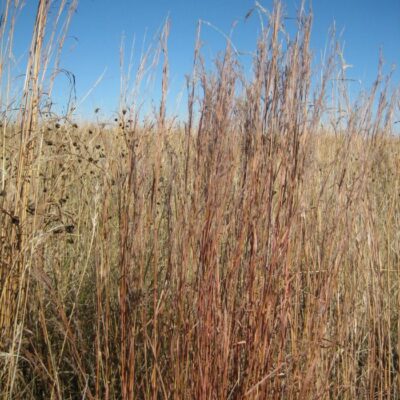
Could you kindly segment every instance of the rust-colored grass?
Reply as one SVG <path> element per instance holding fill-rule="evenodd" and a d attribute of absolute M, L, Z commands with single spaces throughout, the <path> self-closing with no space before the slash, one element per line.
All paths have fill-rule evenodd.
<path fill-rule="evenodd" d="M 74 124 L 71 111 L 62 119 L 41 108 L 46 79 L 47 59 L 58 65 L 59 45 L 55 54 L 44 45 L 44 28 L 49 26 L 48 2 L 40 0 L 20 113 L 14 117 L 6 110 L 2 124 L 0 208 L 0 399 L 14 399 L 394 399 L 400 397 L 399 341 L 400 263 L 400 142 L 393 130 L 399 100 L 379 78 L 370 93 L 351 106 L 347 104 L 345 76 L 335 49 L 322 71 L 322 81 L 311 90 L 313 76 L 309 46 L 311 18 L 300 12 L 298 34 L 282 46 L 280 30 L 282 19 L 281 5 L 277 3 L 258 41 L 252 78 L 244 78 L 235 51 L 229 45 L 212 73 L 206 73 L 201 56 L 201 25 L 195 48 L 193 75 L 188 79 L 188 118 L 183 124 L 169 118 L 166 108 L 168 85 L 167 37 L 170 28 L 167 22 L 160 42 L 163 70 L 161 105 L 154 118 L 140 119 L 138 99 L 122 95 L 118 122 Z M 138 87 L 153 56 L 147 52 L 132 87 Z M 338 112 L 333 111 L 327 92 L 335 85 Z M 67 26 L 73 9 L 59 9 Z M 2 24 L 1 35 L 13 36 Z M 14 7 L 10 1 L 8 18 L 12 19 Z M 5 61 L 9 43 L 1 49 Z"/>

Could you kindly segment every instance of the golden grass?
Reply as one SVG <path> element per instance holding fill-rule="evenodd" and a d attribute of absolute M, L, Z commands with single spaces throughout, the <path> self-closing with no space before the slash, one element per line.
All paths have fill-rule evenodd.
<path fill-rule="evenodd" d="M 309 50 L 310 18 L 299 14 L 299 33 L 284 52 L 279 35 L 281 13 L 279 3 L 260 38 L 254 62 L 254 77 L 246 82 L 229 45 L 212 76 L 203 70 L 199 40 L 196 46 L 193 77 L 189 81 L 188 119 L 182 129 L 166 118 L 167 66 L 167 25 L 161 43 L 165 56 L 161 106 L 153 121 L 140 122 L 137 108 L 121 105 L 119 120 L 107 129 L 100 124 L 83 124 L 43 117 L 38 108 L 42 92 L 38 80 L 42 49 L 32 55 L 36 70 L 30 78 L 29 101 L 17 119 L 4 125 L 0 203 L 0 395 L 1 399 L 131 399 L 135 398 L 196 399 L 379 399 L 399 397 L 400 205 L 400 141 L 392 132 L 396 100 L 382 91 L 379 108 L 373 109 L 379 85 L 354 108 L 349 108 L 331 133 L 326 127 L 326 90 L 332 75 L 338 71 L 334 52 L 324 72 L 324 79 L 310 106 L 311 58 Z M 46 23 L 47 11 L 39 7 L 36 29 Z M 345 105 L 345 81 L 338 80 L 339 91 Z"/>

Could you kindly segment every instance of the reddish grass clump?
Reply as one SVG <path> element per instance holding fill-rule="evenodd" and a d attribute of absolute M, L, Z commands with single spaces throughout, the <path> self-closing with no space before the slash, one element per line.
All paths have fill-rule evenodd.
<path fill-rule="evenodd" d="M 139 99 L 126 97 L 131 85 L 137 89 L 153 61 L 151 51 L 143 55 L 136 80 L 121 94 L 119 124 L 71 123 L 73 106 L 64 118 L 43 118 L 42 100 L 49 91 L 41 83 L 52 85 L 53 74 L 46 80 L 46 67 L 58 64 L 58 53 L 49 53 L 55 47 L 43 29 L 50 26 L 49 2 L 40 0 L 19 115 L 13 117 L 9 110 L 1 128 L 0 235 L 0 399 L 10 399 L 317 399 L 398 398 L 400 394 L 399 338 L 400 264 L 400 143 L 393 131 L 393 119 L 399 103 L 396 90 L 391 96 L 389 84 L 382 88 L 380 75 L 372 89 L 352 106 L 348 102 L 346 80 L 336 46 L 322 71 L 322 80 L 313 86 L 312 59 L 309 47 L 312 18 L 301 11 L 298 16 L 298 32 L 293 39 L 282 34 L 282 6 L 277 2 L 258 39 L 251 78 L 243 76 L 239 58 L 229 42 L 213 71 L 207 73 L 201 54 L 201 24 L 195 48 L 193 74 L 188 80 L 188 113 L 184 124 L 168 117 L 166 106 L 168 87 L 168 22 L 163 30 L 157 54 L 163 55 L 160 106 L 153 117 L 141 118 Z M 14 6 L 7 1 L 9 23 L 0 25 L 2 37 L 10 37 L 1 54 L 7 54 L 12 43 Z M 61 3 L 62 29 L 64 33 L 76 4 Z M 332 110 L 328 89 L 335 92 L 337 112 Z"/>

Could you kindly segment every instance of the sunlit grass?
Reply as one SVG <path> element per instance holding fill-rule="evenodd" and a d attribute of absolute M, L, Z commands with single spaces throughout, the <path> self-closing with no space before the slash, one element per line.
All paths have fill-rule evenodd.
<path fill-rule="evenodd" d="M 44 95 L 37 79 L 43 66 L 44 49 L 31 53 L 32 72 L 19 116 L 4 121 L 2 127 L 0 221 L 0 397 L 6 399 L 131 399 L 135 398 L 212 399 L 321 399 L 399 398 L 400 141 L 392 131 L 397 99 L 375 89 L 355 108 L 345 109 L 346 80 L 330 80 L 343 72 L 334 52 L 322 73 L 323 81 L 318 92 L 311 93 L 310 17 L 299 15 L 299 35 L 281 47 L 281 16 L 278 4 L 260 37 L 254 61 L 254 76 L 246 81 L 229 46 L 212 74 L 203 70 L 200 41 L 196 46 L 193 75 L 188 82 L 188 119 L 179 123 L 167 116 L 168 69 L 165 56 L 161 105 L 152 118 L 140 119 L 138 104 L 121 104 L 117 121 L 75 123 L 72 112 L 60 117 L 37 106 Z M 341 119 L 327 122 L 327 86 L 336 81 Z M 48 8 L 39 9 L 37 24 L 47 24 Z M 166 55 L 167 25 L 160 45 Z M 380 93 L 380 107 L 374 105 Z"/>

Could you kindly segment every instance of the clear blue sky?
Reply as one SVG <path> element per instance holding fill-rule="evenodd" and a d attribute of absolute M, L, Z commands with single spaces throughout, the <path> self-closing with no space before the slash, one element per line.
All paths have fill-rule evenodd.
<path fill-rule="evenodd" d="M 104 78 L 80 110 L 87 113 L 97 107 L 101 107 L 108 114 L 117 109 L 120 77 L 119 66 L 119 49 L 123 33 L 128 45 L 136 36 L 136 53 L 139 54 L 143 38 L 147 34 L 147 43 L 151 42 L 168 14 L 171 20 L 171 30 L 169 42 L 170 78 L 169 107 L 173 111 L 175 99 L 184 86 L 184 75 L 191 71 L 196 27 L 198 19 L 206 20 L 228 34 L 234 21 L 239 21 L 232 37 L 234 45 L 241 51 L 250 51 L 254 49 L 257 35 L 260 29 L 259 21 L 255 15 L 244 23 L 244 17 L 255 2 L 251 0 L 80 0 L 77 11 L 71 24 L 62 59 L 62 67 L 75 73 L 78 99 L 88 90 L 102 73 L 107 68 Z M 314 17 L 311 46 L 316 58 L 320 56 L 327 41 L 329 29 L 335 20 L 337 32 L 342 32 L 341 38 L 345 46 L 345 56 L 346 62 L 355 66 L 348 71 L 348 76 L 362 81 L 364 86 L 369 87 L 376 76 L 379 52 L 382 47 L 387 72 L 392 64 L 398 64 L 400 56 L 400 0 L 314 0 L 312 5 Z M 22 56 L 28 47 L 37 1 L 29 0 L 17 26 L 15 53 L 17 57 Z M 204 25 L 202 38 L 204 44 L 202 53 L 210 60 L 226 44 L 223 35 Z M 300 0 L 287 0 L 283 2 L 288 17 L 295 16 Z M 265 7 L 271 10 L 272 0 L 259 1 Z M 294 21 L 286 20 L 289 31 L 294 28 Z M 399 82 L 400 72 L 396 71 L 395 81 Z M 62 81 L 66 79 L 62 77 L 57 90 L 62 90 Z"/>

